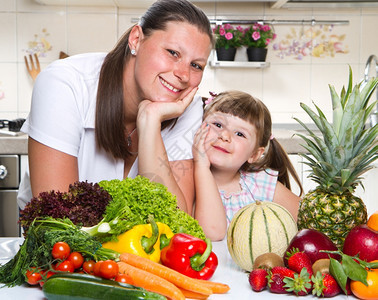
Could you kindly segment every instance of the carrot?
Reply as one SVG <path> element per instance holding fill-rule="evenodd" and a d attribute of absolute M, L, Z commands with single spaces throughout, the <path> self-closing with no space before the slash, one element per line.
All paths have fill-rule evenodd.
<path fill-rule="evenodd" d="M 230 289 L 230 288 L 227 284 L 223 284 L 223 283 L 208 281 L 206 280 L 196 279 L 200 282 L 211 289 L 213 293 L 218 294 L 222 294 L 227 293 Z"/>
<path fill-rule="evenodd" d="M 119 271 L 121 274 L 125 274 L 129 277 L 127 283 L 140 287 L 144 288 L 149 291 L 158 293 L 169 298 L 173 300 L 185 300 L 185 296 L 180 289 L 170 282 L 160 277 L 136 267 L 121 261 L 119 263 L 118 261 Z"/>
<path fill-rule="evenodd" d="M 187 276 L 165 266 L 158 263 L 152 261 L 147 258 L 141 257 L 137 255 L 129 253 L 122 253 L 119 258 L 122 261 L 141 269 L 161 277 L 177 286 L 178 287 L 201 294 L 210 295 L 212 294 L 212 290 L 204 284 L 198 280 Z"/>
<path fill-rule="evenodd" d="M 186 298 L 202 300 L 208 299 L 209 295 L 202 294 L 191 291 L 185 289 L 179 288 Z"/>

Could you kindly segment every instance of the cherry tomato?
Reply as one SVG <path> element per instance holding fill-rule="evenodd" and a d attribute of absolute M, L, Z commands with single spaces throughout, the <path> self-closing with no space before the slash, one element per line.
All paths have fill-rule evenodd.
<path fill-rule="evenodd" d="M 42 279 L 41 270 L 35 268 L 31 268 L 26 272 L 27 282 L 28 284 L 33 285 L 37 285 Z"/>
<path fill-rule="evenodd" d="M 132 284 L 132 283 L 128 275 L 124 274 L 117 274 L 115 278 L 115 281 L 123 283 Z"/>
<path fill-rule="evenodd" d="M 46 280 L 50 277 L 56 273 L 52 271 L 47 271 L 46 273 L 46 270 L 43 274 L 43 277 L 41 278 L 45 279 L 39 282 L 40 286 L 40 287 L 44 287 L 43 286 L 45 282 L 45 280 Z"/>
<path fill-rule="evenodd" d="M 97 262 L 96 262 L 94 266 L 93 273 L 96 277 L 97 276 L 101 277 L 100 272 L 100 267 L 103 262 L 104 261 L 99 261 Z"/>
<path fill-rule="evenodd" d="M 84 262 L 82 267 L 84 272 L 88 274 L 89 274 L 93 275 L 94 273 L 95 261 L 91 260 L 89 260 Z"/>
<path fill-rule="evenodd" d="M 67 260 L 71 262 L 73 265 L 75 270 L 81 267 L 84 261 L 84 259 L 81 253 L 77 252 L 72 252 L 69 256 Z"/>
<path fill-rule="evenodd" d="M 119 268 L 117 263 L 115 261 L 111 260 L 105 260 L 100 266 L 100 277 L 107 279 L 111 279 L 115 277 L 119 272 Z"/>
<path fill-rule="evenodd" d="M 56 269 L 58 271 L 70 272 L 74 272 L 74 268 L 73 264 L 69 261 L 68 260 L 64 260 L 63 262 L 57 264 Z"/>
<path fill-rule="evenodd" d="M 64 242 L 58 242 L 56 243 L 55 243 L 52 250 L 52 254 L 53 258 L 57 259 L 64 260 L 70 255 L 70 248 L 68 244 Z"/>

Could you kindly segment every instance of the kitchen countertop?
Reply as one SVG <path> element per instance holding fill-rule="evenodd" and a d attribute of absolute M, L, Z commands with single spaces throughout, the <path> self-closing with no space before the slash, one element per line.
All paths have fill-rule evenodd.
<path fill-rule="evenodd" d="M 1 134 L 0 132 L 0 154 L 27 154 L 28 152 L 27 143 L 28 145 L 28 138 L 27 134 L 19 133 L 15 136 L 8 135 L 6 134 Z"/>
<path fill-rule="evenodd" d="M 273 126 L 273 134 L 275 138 L 279 141 L 288 154 L 292 154 L 304 152 L 305 150 L 301 145 L 303 142 L 301 138 L 295 135 L 296 131 L 295 126 L 289 126 L 285 125 L 281 126 L 277 124 Z M 28 154 L 27 144 L 28 136 L 22 133 L 18 133 L 16 136 L 12 136 L 0 133 L 0 154 Z"/>
<path fill-rule="evenodd" d="M 297 296 L 286 294 L 273 294 L 266 290 L 259 293 L 252 291 L 249 285 L 247 273 L 243 272 L 232 260 L 227 249 L 226 239 L 222 241 L 213 243 L 213 250 L 218 258 L 219 264 L 217 269 L 211 280 L 228 284 L 230 287 L 230 291 L 226 294 L 221 295 L 217 294 L 212 295 L 207 299 L 212 300 L 229 300 L 233 299 L 244 300 L 258 298 L 266 300 L 283 299 L 297 299 Z M 5 300 L 21 299 L 36 300 L 41 300 L 45 299 L 42 290 L 38 287 L 34 286 L 32 287 L 25 285 L 12 288 L 0 288 L 0 299 Z M 22 238 L 0 238 L 0 264 L 5 262 L 11 258 L 18 250 L 19 246 L 22 242 Z M 357 299 L 353 296 L 338 295 L 338 296 L 331 298 L 337 300 Z M 311 295 L 301 296 L 300 299 L 321 299 Z"/>

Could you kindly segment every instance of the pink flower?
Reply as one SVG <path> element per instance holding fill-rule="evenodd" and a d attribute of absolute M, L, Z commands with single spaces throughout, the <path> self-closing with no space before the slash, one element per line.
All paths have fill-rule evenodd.
<path fill-rule="evenodd" d="M 260 39 L 260 33 L 255 31 L 254 33 L 253 31 L 252 37 L 255 41 Z"/>
<path fill-rule="evenodd" d="M 266 41 L 266 45 L 268 45 L 271 41 L 271 39 L 267 38 Z"/>
<path fill-rule="evenodd" d="M 244 30 L 242 26 L 237 26 L 236 29 L 241 32 L 245 31 Z"/>
<path fill-rule="evenodd" d="M 231 25 L 227 23 L 227 24 L 224 25 L 224 28 L 225 30 L 232 29 L 232 26 Z"/>
<path fill-rule="evenodd" d="M 254 29 L 252 30 L 259 30 L 259 24 L 255 23 L 257 24 L 254 24 L 252 28 Z"/>
<path fill-rule="evenodd" d="M 270 26 L 268 25 L 264 25 L 262 28 L 263 31 L 265 32 L 270 30 Z"/>
<path fill-rule="evenodd" d="M 219 34 L 222 36 L 224 36 L 226 32 L 224 28 L 220 28 L 219 30 Z"/>
<path fill-rule="evenodd" d="M 233 38 L 233 34 L 231 32 L 227 32 L 225 35 L 225 37 L 227 40 L 231 40 Z"/>
<path fill-rule="evenodd" d="M 275 34 L 277 33 L 273 33 L 273 39 L 275 39 L 277 35 Z"/>

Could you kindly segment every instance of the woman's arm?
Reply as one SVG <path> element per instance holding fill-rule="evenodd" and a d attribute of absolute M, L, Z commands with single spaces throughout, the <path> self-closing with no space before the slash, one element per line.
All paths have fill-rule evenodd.
<path fill-rule="evenodd" d="M 204 230 L 205 235 L 213 241 L 222 240 L 226 234 L 227 228 L 227 220 L 225 211 L 217 185 L 210 169 L 210 163 L 206 154 L 205 143 L 205 139 L 208 132 L 208 127 L 206 124 L 202 124 L 195 137 L 193 146 L 194 168 L 195 189 L 196 193 L 195 210 L 195 217 Z"/>
<path fill-rule="evenodd" d="M 176 118 L 182 114 L 192 101 L 197 89 L 196 87 L 185 97 L 175 102 L 154 102 L 147 100 L 142 101 L 139 106 L 137 119 L 138 145 L 138 166 L 139 174 L 157 182 L 164 184 L 170 192 L 176 195 L 177 201 L 179 208 L 191 215 L 194 195 L 193 170 L 191 160 L 185 160 L 169 162 L 167 154 L 161 134 L 161 123 L 166 120 Z"/>
<path fill-rule="evenodd" d="M 273 199 L 273 202 L 279 204 L 284 207 L 290 212 L 293 217 L 296 222 L 297 218 L 299 205 L 301 198 L 296 195 L 293 193 L 280 182 L 278 180 L 277 183 Z"/>
<path fill-rule="evenodd" d="M 28 153 L 30 176 L 31 186 L 33 197 L 36 197 L 41 192 L 53 190 L 63 192 L 68 191 L 69 185 L 78 180 L 78 175 L 77 158 L 42 144 L 29 137 L 28 142 Z"/>

